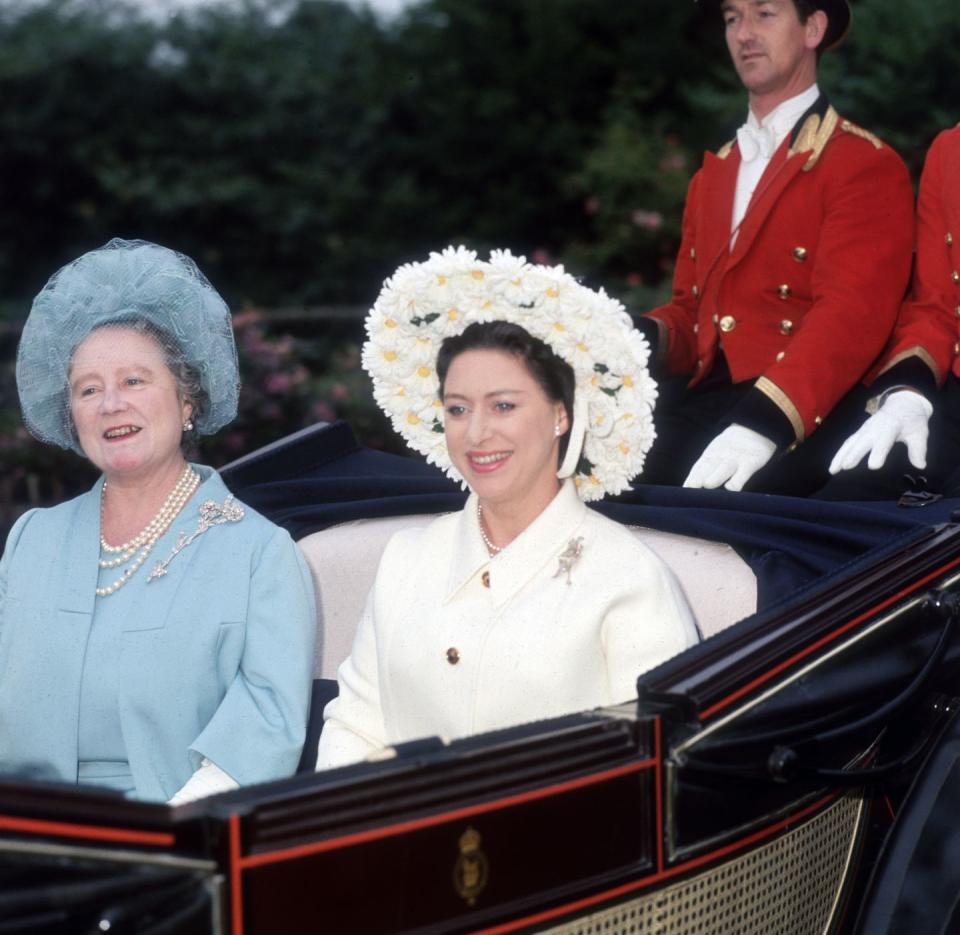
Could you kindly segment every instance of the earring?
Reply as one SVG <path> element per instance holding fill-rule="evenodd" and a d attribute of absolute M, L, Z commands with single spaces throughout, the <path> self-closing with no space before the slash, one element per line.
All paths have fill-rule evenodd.
<path fill-rule="evenodd" d="M 183 432 L 187 432 L 191 431 L 194 427 L 193 423 L 188 417 L 183 423 L 182 428 Z"/>
<path fill-rule="evenodd" d="M 555 425 L 555 437 L 559 437 L 562 433 L 560 424 L 559 423 Z"/>

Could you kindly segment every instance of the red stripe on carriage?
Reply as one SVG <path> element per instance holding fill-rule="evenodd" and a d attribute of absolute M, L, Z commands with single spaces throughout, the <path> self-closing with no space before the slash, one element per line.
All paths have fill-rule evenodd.
<path fill-rule="evenodd" d="M 125 829 L 23 818 L 0 815 L 0 831 L 10 831 L 19 833 L 76 838 L 115 843 L 139 844 L 162 847 L 172 846 L 175 842 L 175 836 L 169 833 L 137 831 Z"/>
<path fill-rule="evenodd" d="M 662 799 L 662 772 L 663 768 L 662 757 L 661 719 L 658 715 L 654 720 L 654 755 L 656 763 L 655 786 L 656 832 L 656 864 L 657 872 L 662 872 L 664 865 L 664 829 Z"/>
<path fill-rule="evenodd" d="M 838 793 L 824 797 L 792 816 L 717 850 L 651 875 L 571 903 L 492 927 L 474 930 L 473 935 L 503 935 L 531 925 L 542 923 L 646 888 L 748 847 L 809 816 L 837 799 Z"/>
<path fill-rule="evenodd" d="M 833 641 L 876 613 L 885 609 L 959 564 L 960 558 L 933 572 L 838 628 L 772 668 L 700 713 L 699 718 L 704 721 L 825 645 Z"/>
<path fill-rule="evenodd" d="M 633 773 L 655 768 L 657 764 L 657 759 L 647 759 L 620 767 L 524 793 L 520 793 L 485 803 L 481 803 L 429 816 L 326 840 L 240 858 L 240 867 L 247 869 L 283 861 L 298 859 L 314 854 L 362 844 L 419 830 L 477 815 L 508 808 L 608 781 Z"/>
<path fill-rule="evenodd" d="M 240 819 L 238 815 L 231 814 L 228 821 L 229 845 L 229 866 L 231 917 L 231 935 L 243 935 L 243 912 L 241 862 L 241 840 Z"/>

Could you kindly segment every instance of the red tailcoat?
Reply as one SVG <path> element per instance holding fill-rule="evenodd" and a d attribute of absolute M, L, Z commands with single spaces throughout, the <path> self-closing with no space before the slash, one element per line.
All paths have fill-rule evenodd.
<path fill-rule="evenodd" d="M 931 370 L 938 384 L 942 384 L 949 371 L 960 377 L 960 231 L 960 127 L 942 132 L 935 140 L 929 150 L 921 180 L 917 216 L 916 262 L 911 294 L 902 307 L 892 338 L 876 373 L 883 372 L 912 357 L 919 357 Z"/>
<path fill-rule="evenodd" d="M 798 442 L 809 435 L 848 390 L 863 378 L 886 344 L 909 281 L 913 234 L 913 194 L 907 170 L 895 152 L 875 138 L 837 116 L 821 97 L 774 155 L 756 189 L 731 250 L 731 222 L 740 157 L 737 144 L 729 144 L 716 155 L 708 152 L 688 191 L 671 302 L 649 313 L 659 323 L 658 355 L 671 373 L 692 374 L 691 387 L 708 374 L 722 344 L 733 383 L 755 379 L 755 390 L 772 402 L 788 421 Z"/>

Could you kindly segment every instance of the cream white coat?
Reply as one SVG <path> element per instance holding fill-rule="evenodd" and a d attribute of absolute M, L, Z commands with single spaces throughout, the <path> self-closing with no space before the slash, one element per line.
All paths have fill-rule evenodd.
<path fill-rule="evenodd" d="M 434 734 L 450 739 L 628 700 L 636 696 L 636 677 L 697 641 L 696 627 L 679 586 L 669 569 L 625 528 L 584 506 L 572 481 L 567 481 L 546 510 L 503 551 L 491 559 L 480 535 L 474 494 L 461 512 L 440 517 L 424 527 L 402 530 L 391 539 L 384 553 L 350 655 L 338 669 L 339 697 L 327 705 L 317 769 L 355 762 L 385 746 Z M 582 537 L 582 553 L 568 575 L 559 571 L 559 556 L 576 537 Z"/>

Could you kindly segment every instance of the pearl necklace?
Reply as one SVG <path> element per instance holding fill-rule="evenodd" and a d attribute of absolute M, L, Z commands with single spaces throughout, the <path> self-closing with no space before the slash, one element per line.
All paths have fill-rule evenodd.
<path fill-rule="evenodd" d="M 118 579 L 108 586 L 95 588 L 97 596 L 104 597 L 111 595 L 126 583 L 144 563 L 154 545 L 164 534 L 196 490 L 200 483 L 199 474 L 188 464 L 174 487 L 157 513 L 137 536 L 120 546 L 110 546 L 101 534 L 101 553 L 118 556 L 114 558 L 100 558 L 98 564 L 101 569 L 116 568 L 133 559 L 132 563 L 123 571 Z M 101 503 L 101 528 L 104 496 L 108 484 L 105 480 L 102 490 Z"/>
<path fill-rule="evenodd" d="M 480 533 L 483 541 L 487 548 L 490 555 L 492 556 L 502 551 L 502 547 L 495 545 L 488 536 L 485 530 L 483 521 L 481 504 L 478 499 L 477 506 L 477 516 Z"/>

